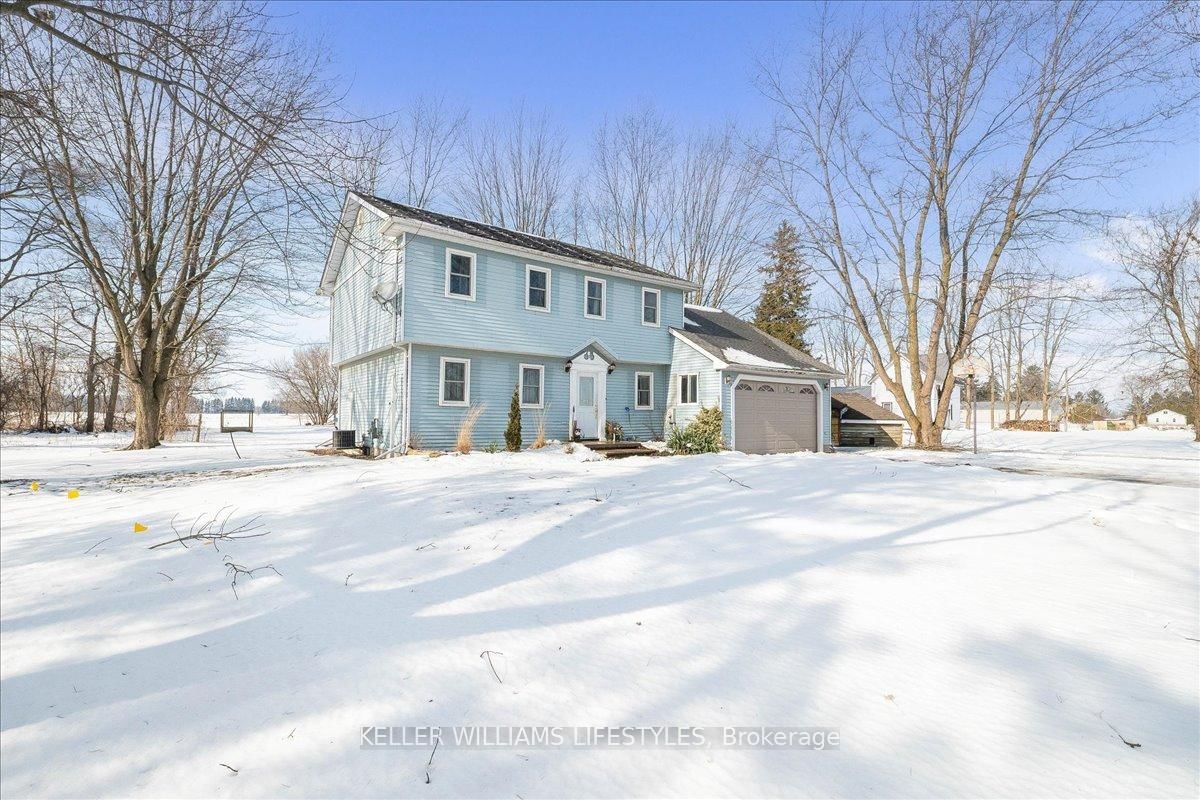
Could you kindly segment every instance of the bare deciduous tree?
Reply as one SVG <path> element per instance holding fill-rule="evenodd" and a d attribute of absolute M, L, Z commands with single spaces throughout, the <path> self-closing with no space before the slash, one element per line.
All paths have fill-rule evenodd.
<path fill-rule="evenodd" d="M 651 108 L 644 108 L 618 119 L 604 122 L 595 135 L 593 147 L 593 164 L 587 201 L 588 215 L 594 228 L 594 243 L 600 248 L 643 263 L 651 264 L 658 261 L 668 230 L 670 219 L 666 201 L 673 163 L 674 137 L 668 125 Z"/>
<path fill-rule="evenodd" d="M 767 234 L 761 199 L 762 179 L 762 160 L 747 150 L 739 141 L 733 129 L 728 127 L 713 134 L 695 137 L 687 142 L 675 169 L 664 215 L 668 220 L 664 257 L 655 266 L 696 283 L 701 287 L 694 300 L 708 306 L 723 306 L 740 300 L 746 306 L 752 299 L 743 292 L 756 272 L 760 242 Z"/>
<path fill-rule="evenodd" d="M 1137 232 L 1115 238 L 1114 245 L 1131 284 L 1123 293 L 1132 304 L 1136 312 L 1134 328 L 1140 335 L 1136 337 L 1137 345 L 1144 354 L 1160 360 L 1159 383 L 1181 378 L 1189 386 L 1195 404 L 1192 411 L 1196 440 L 1200 442 L 1200 199 L 1194 199 L 1184 207 L 1151 213 Z"/>
<path fill-rule="evenodd" d="M 461 212 L 475 220 L 540 236 L 556 236 L 567 192 L 565 136 L 552 126 L 548 114 L 533 115 L 521 105 L 505 119 L 481 125 L 468 136 L 462 173 L 453 189 L 453 198 Z"/>
<path fill-rule="evenodd" d="M 1184 96 L 1146 91 L 1175 74 L 1174 51 L 1155 38 L 1145 7 L 1074 1 L 1017 6 L 998 2 L 954 3 L 909 6 L 864 29 L 838 35 L 827 14 L 818 33 L 816 52 L 797 73 L 785 63 L 763 69 L 762 88 L 778 109 L 772 174 L 777 192 L 799 221 L 802 234 L 864 335 L 875 371 L 894 395 L 920 446 L 939 447 L 952 391 L 953 372 L 936 368 L 940 357 L 955 363 L 971 351 L 977 327 L 1000 263 L 1010 248 L 1073 218 L 1085 202 L 1071 188 L 1113 175 L 1119 149 L 1139 142 L 1153 122 L 1182 107 Z"/>
<path fill-rule="evenodd" d="M 49 201 L 50 245 L 86 272 L 105 314 L 136 409 L 135 450 L 160 443 L 162 415 L 176 371 L 189 347 L 198 344 L 214 325 L 248 315 L 289 287 L 292 267 L 324 238 L 314 186 L 331 161 L 321 127 L 333 104 L 312 60 L 264 30 L 258 6 L 230 3 L 137 3 L 140 16 L 132 22 L 78 12 L 65 46 L 62 36 L 7 24 L 3 33 L 19 45 L 5 50 L 4 71 L 35 111 L 15 118 L 12 138 L 23 161 L 33 167 Z M 185 89 L 165 71 L 168 67 L 189 78 Z M 95 54 L 119 54 L 120 68 Z"/>
<path fill-rule="evenodd" d="M 849 386 L 861 386 L 869 382 L 872 374 L 867 346 L 858 328 L 845 309 L 835 310 L 817 310 L 816 315 L 814 353 L 824 361 L 840 371 Z"/>
<path fill-rule="evenodd" d="M 759 246 L 766 233 L 762 199 L 762 157 L 743 145 L 732 126 L 686 138 L 681 144 L 667 123 L 648 107 L 604 123 L 596 133 L 586 202 L 590 238 L 596 246 L 696 282 L 701 288 L 691 300 L 713 306 L 740 302 L 744 308 L 753 300 L 745 290 L 754 277 Z"/>
<path fill-rule="evenodd" d="M 274 385 L 277 399 L 290 409 L 305 415 L 312 425 L 321 425 L 328 423 L 336 410 L 338 386 L 338 369 L 331 364 L 329 348 L 323 345 L 315 345 L 295 350 L 291 358 L 273 362 L 267 369 Z"/>
<path fill-rule="evenodd" d="M 457 163 L 467 122 L 466 111 L 451 109 L 443 98 L 421 97 L 407 110 L 380 120 L 361 123 L 351 131 L 347 149 L 350 155 L 346 178 L 347 186 L 357 191 L 384 196 L 402 203 L 424 208 L 434 206 L 445 200 L 446 185 Z"/>

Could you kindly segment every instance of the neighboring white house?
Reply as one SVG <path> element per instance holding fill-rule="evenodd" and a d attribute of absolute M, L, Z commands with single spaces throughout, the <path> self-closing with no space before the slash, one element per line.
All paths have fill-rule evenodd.
<path fill-rule="evenodd" d="M 1162 409 L 1147 416 L 1147 425 L 1153 428 L 1160 429 L 1180 429 L 1186 427 L 1186 419 L 1184 415 L 1169 409 Z"/>
<path fill-rule="evenodd" d="M 888 411 L 900 414 L 900 407 L 895 397 L 878 375 L 870 385 L 870 399 Z M 963 418 L 961 404 L 962 384 L 957 380 L 953 386 L 944 426 L 945 429 L 958 429 L 963 427 Z M 948 360 L 943 356 L 939 356 L 937 364 L 937 383 L 930 398 L 931 412 L 935 414 L 941 396 L 940 385 L 947 372 Z M 910 385 L 911 370 L 906 363 L 901 363 L 902 382 L 910 403 L 914 403 Z"/>

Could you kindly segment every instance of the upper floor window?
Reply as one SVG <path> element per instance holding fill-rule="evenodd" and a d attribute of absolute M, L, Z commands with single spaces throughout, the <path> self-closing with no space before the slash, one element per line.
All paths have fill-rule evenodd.
<path fill-rule="evenodd" d="M 606 311 L 605 307 L 606 299 L 606 282 L 599 278 L 585 277 L 585 302 L 584 315 L 589 318 L 604 319 Z"/>
<path fill-rule="evenodd" d="M 698 401 L 698 374 L 684 374 L 679 376 L 679 404 L 696 404 Z"/>
<path fill-rule="evenodd" d="M 550 270 L 531 266 L 526 266 L 526 308 L 531 310 L 550 311 Z"/>
<path fill-rule="evenodd" d="M 446 406 L 465 406 L 469 404 L 470 360 L 444 357 L 440 361 L 439 404 Z"/>
<path fill-rule="evenodd" d="M 654 374 L 649 372 L 637 372 L 635 375 L 635 409 L 653 409 L 653 384 Z"/>
<path fill-rule="evenodd" d="M 445 291 L 447 297 L 475 300 L 475 267 L 476 259 L 475 254 L 447 249 L 446 264 L 446 282 Z"/>
<path fill-rule="evenodd" d="M 659 326 L 659 321 L 661 294 L 660 289 L 642 288 L 642 324 L 649 326 Z"/>
<path fill-rule="evenodd" d="M 542 408 L 543 404 L 544 366 L 539 365 L 520 364 L 520 406 L 524 408 Z"/>

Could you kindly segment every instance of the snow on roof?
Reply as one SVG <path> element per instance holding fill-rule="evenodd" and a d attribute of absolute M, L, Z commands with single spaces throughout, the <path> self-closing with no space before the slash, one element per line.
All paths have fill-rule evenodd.
<path fill-rule="evenodd" d="M 751 368 L 761 368 L 812 373 L 838 374 L 834 368 L 756 328 L 752 324 L 725 311 L 688 304 L 685 308 L 685 324 L 683 330 L 673 329 L 703 351 L 729 364 L 736 364 Z"/>
<path fill-rule="evenodd" d="M 723 352 L 725 360 L 731 363 L 753 366 L 788 369 L 794 368 L 792 365 L 766 359 L 760 357 L 746 351 L 734 348 L 724 348 Z"/>

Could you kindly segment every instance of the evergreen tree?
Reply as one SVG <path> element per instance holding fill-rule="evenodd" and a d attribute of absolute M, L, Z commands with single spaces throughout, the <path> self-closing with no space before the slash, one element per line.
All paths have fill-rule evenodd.
<path fill-rule="evenodd" d="M 519 395 L 520 387 L 518 386 L 513 393 L 510 405 L 508 423 L 505 433 L 506 450 L 514 452 L 520 451 L 522 444 L 520 400 Z"/>
<path fill-rule="evenodd" d="M 768 264 L 761 268 L 764 278 L 760 299 L 755 312 L 754 323 L 755 327 L 800 350 L 809 351 L 806 335 L 812 323 L 809 317 L 811 281 L 809 268 L 800 255 L 798 234 L 791 224 L 785 221 L 777 228 L 767 249 Z"/>

